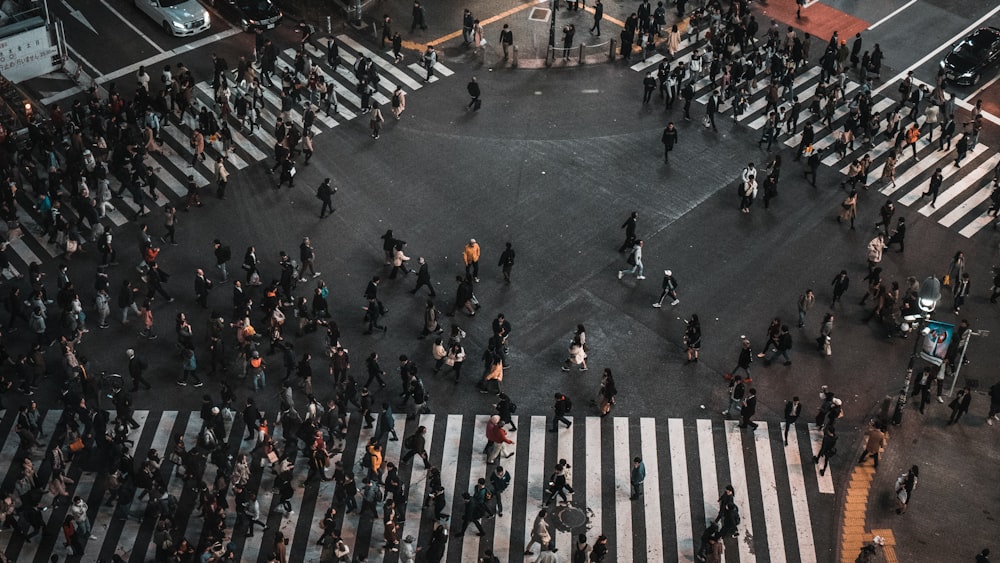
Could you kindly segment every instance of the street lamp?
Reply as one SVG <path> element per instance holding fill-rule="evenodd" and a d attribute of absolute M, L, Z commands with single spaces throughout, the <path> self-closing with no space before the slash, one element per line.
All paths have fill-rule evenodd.
<path fill-rule="evenodd" d="M 921 321 L 929 321 L 931 314 L 935 309 L 941 298 L 941 283 L 936 277 L 929 277 L 922 281 L 918 292 L 917 305 L 921 313 L 916 315 L 909 315 L 903 318 L 906 322 L 911 323 L 912 328 L 918 327 Z M 900 424 L 909 393 L 913 370 L 922 337 L 929 332 L 929 328 L 925 326 L 917 335 L 908 363 L 903 387 L 898 397 L 892 418 L 892 423 L 896 425 Z"/>

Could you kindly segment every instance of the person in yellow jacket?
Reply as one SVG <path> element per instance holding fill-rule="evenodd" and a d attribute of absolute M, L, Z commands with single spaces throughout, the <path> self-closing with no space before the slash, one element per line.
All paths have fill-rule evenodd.
<path fill-rule="evenodd" d="M 377 482 L 381 482 L 381 471 L 383 460 L 383 454 L 381 444 L 374 436 L 370 440 L 366 448 L 368 458 L 369 474 L 369 478 Z"/>
<path fill-rule="evenodd" d="M 480 281 L 478 275 L 479 269 L 478 265 L 481 251 L 476 239 L 471 238 L 464 249 L 463 257 L 466 267 L 466 274 L 469 275 L 471 270 L 472 276 L 477 283 Z"/>

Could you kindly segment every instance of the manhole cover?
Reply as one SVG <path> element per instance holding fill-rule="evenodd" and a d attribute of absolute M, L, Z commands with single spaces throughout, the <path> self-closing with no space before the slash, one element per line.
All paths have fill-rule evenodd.
<path fill-rule="evenodd" d="M 569 532 L 580 528 L 586 526 L 590 519 L 589 515 L 593 512 L 583 506 L 561 505 L 552 512 L 552 518 L 556 528 L 564 532 Z"/>
<path fill-rule="evenodd" d="M 528 18 L 530 20 L 543 22 L 548 21 L 551 12 L 549 9 L 539 8 L 533 8 L 530 12 Z"/>

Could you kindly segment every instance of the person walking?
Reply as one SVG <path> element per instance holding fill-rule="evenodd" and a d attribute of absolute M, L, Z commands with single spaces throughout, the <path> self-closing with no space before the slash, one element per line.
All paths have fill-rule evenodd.
<path fill-rule="evenodd" d="M 466 276 L 471 276 L 476 283 L 479 283 L 479 261 L 481 253 L 480 247 L 475 239 L 472 237 L 463 249 L 463 259 L 465 266 Z"/>
<path fill-rule="evenodd" d="M 549 530 L 549 526 L 546 520 L 547 511 L 543 508 L 537 514 L 531 529 L 530 537 L 524 552 L 525 555 L 532 555 L 532 546 L 536 543 L 538 543 L 542 552 L 547 550 L 555 552 L 556 551 L 554 539 L 550 534 Z"/>
<path fill-rule="evenodd" d="M 401 119 L 401 114 L 406 110 L 406 94 L 401 86 L 397 86 L 393 93 L 391 100 L 392 112 L 394 117 L 397 121 Z"/>
<path fill-rule="evenodd" d="M 664 146 L 664 159 L 665 163 L 669 163 L 669 154 L 673 149 L 678 140 L 678 132 L 673 122 L 669 122 L 667 126 L 664 130 L 661 136 L 661 141 Z"/>
<path fill-rule="evenodd" d="M 620 281 L 626 273 L 631 274 L 635 274 L 637 280 L 645 280 L 642 258 L 642 249 L 645 242 L 641 239 L 636 239 L 631 252 L 627 258 L 627 263 L 632 267 L 627 270 L 619 270 L 616 275 Z"/>
<path fill-rule="evenodd" d="M 426 261 L 424 257 L 419 257 L 418 260 L 419 267 L 417 271 L 417 275 L 416 286 L 409 292 L 414 295 L 421 287 L 426 286 L 430 289 L 430 298 L 436 297 L 436 293 L 430 279 L 429 270 Z"/>
<path fill-rule="evenodd" d="M 643 106 L 649 103 L 657 87 L 657 83 L 652 71 L 648 71 L 643 79 Z"/>
<path fill-rule="evenodd" d="M 737 366 L 730 372 L 735 376 L 737 369 L 743 369 L 747 378 L 751 378 L 750 371 L 750 364 L 752 363 L 754 355 L 752 351 L 750 342 L 745 335 L 741 335 L 741 349 L 738 358 Z"/>
<path fill-rule="evenodd" d="M 895 492 L 897 508 L 896 509 L 896 514 L 901 515 L 905 513 L 912 497 L 912 493 L 917 485 L 919 473 L 919 469 L 917 465 L 913 465 L 910 470 L 900 476 L 895 483 Z"/>
<path fill-rule="evenodd" d="M 812 289 L 807 289 L 804 293 L 799 296 L 797 304 L 798 314 L 798 328 L 803 328 L 805 324 L 806 316 L 808 312 L 813 306 L 815 302 L 815 295 Z"/>
<path fill-rule="evenodd" d="M 378 104 L 373 104 L 370 119 L 370 127 L 372 131 L 372 137 L 375 141 L 380 138 L 380 133 L 382 125 L 385 121 L 379 106 Z"/>
<path fill-rule="evenodd" d="M 400 459 L 400 464 L 409 464 L 414 456 L 419 456 L 424 463 L 424 468 L 426 469 L 431 467 L 426 449 L 426 440 L 425 435 L 427 431 L 426 426 L 418 426 L 415 432 L 403 440 L 403 446 L 406 450 Z"/>
<path fill-rule="evenodd" d="M 594 6 L 593 19 L 593 25 L 590 29 L 590 33 L 594 33 L 596 29 L 596 36 L 600 37 L 600 23 L 603 18 L 604 8 L 603 4 L 601 0 L 597 0 Z"/>
<path fill-rule="evenodd" d="M 989 388 L 988 394 L 990 398 L 990 405 L 987 417 L 987 424 L 991 426 L 994 425 L 995 420 L 1000 421 L 1000 380 Z"/>
<path fill-rule="evenodd" d="M 900 247 L 899 252 L 903 254 L 905 247 L 905 241 L 906 225 L 904 217 L 898 217 L 896 227 L 889 235 L 886 245 L 887 250 L 892 245 L 898 243 Z"/>
<path fill-rule="evenodd" d="M 630 482 L 632 489 L 630 500 L 635 500 L 644 494 L 644 481 L 646 477 L 646 469 L 641 457 L 636 456 L 633 460 L 630 475 Z"/>
<path fill-rule="evenodd" d="M 729 402 L 727 407 L 721 414 L 728 416 L 731 412 L 734 414 L 739 413 L 742 408 L 742 402 L 745 395 L 745 386 L 742 376 L 736 375 L 731 380 L 729 384 Z"/>
<path fill-rule="evenodd" d="M 756 411 L 757 400 L 755 388 L 750 388 L 748 393 L 744 398 L 742 402 L 741 417 L 741 422 L 738 426 L 741 428 L 752 427 L 753 430 L 757 430 L 758 424 L 753 422 L 752 419 Z"/>
<path fill-rule="evenodd" d="M 497 266 L 501 268 L 503 275 L 505 284 L 510 284 L 510 277 L 516 254 L 510 241 L 505 244 L 505 249 L 501 254 Z"/>
<path fill-rule="evenodd" d="M 216 178 L 217 186 L 216 194 L 218 199 L 224 200 L 226 187 L 227 186 L 230 174 L 225 165 L 225 157 L 221 155 L 217 157 L 214 169 Z"/>
<path fill-rule="evenodd" d="M 626 235 L 625 240 L 618 250 L 619 253 L 623 253 L 627 250 L 632 249 L 636 241 L 636 232 L 638 213 L 633 211 L 620 228 L 626 230 Z"/>
<path fill-rule="evenodd" d="M 500 33 L 499 42 L 502 47 L 504 56 L 503 57 L 504 60 L 508 60 L 509 56 L 509 50 L 513 45 L 514 41 L 512 32 L 509 28 L 509 24 L 504 24 Z"/>
<path fill-rule="evenodd" d="M 845 221 L 849 221 L 851 230 L 855 230 L 855 220 L 857 216 L 857 206 L 858 194 L 856 189 L 852 188 L 841 204 L 841 210 L 837 217 L 837 222 L 841 223 Z"/>
<path fill-rule="evenodd" d="M 584 325 L 578 324 L 570 345 L 568 355 L 561 370 L 565 372 L 569 372 L 572 365 L 580 365 L 580 372 L 589 370 L 586 362 L 587 356 L 586 333 Z"/>
<path fill-rule="evenodd" d="M 970 290 L 970 275 L 967 271 L 961 274 L 961 278 L 954 282 L 953 293 L 953 305 L 955 315 L 959 315 L 961 309 Z"/>
<path fill-rule="evenodd" d="M 970 407 L 972 397 L 970 386 L 965 386 L 948 405 L 952 412 L 947 425 L 955 424 L 959 421 L 963 414 L 967 413 Z"/>
<path fill-rule="evenodd" d="M 788 447 L 788 436 L 790 429 L 798 419 L 801 413 L 802 406 L 798 396 L 794 396 L 791 401 L 786 401 L 784 409 L 784 417 L 785 427 L 783 437 L 784 445 Z"/>
<path fill-rule="evenodd" d="M 878 422 L 870 425 L 866 433 L 866 445 L 858 461 L 859 465 L 864 463 L 870 455 L 873 459 L 873 465 L 875 469 L 878 469 L 880 452 L 884 449 L 887 443 L 887 439 L 884 430 Z"/>
<path fill-rule="evenodd" d="M 511 480 L 510 474 L 501 466 L 498 465 L 490 475 L 489 482 L 489 486 L 492 496 L 496 503 L 496 514 L 499 518 L 503 516 L 503 512 L 502 493 L 509 487 Z M 508 457 L 514 454 L 508 454 Z"/>
<path fill-rule="evenodd" d="M 940 188 L 943 183 L 943 175 L 942 168 L 938 167 L 935 170 L 929 182 L 928 190 L 922 193 L 920 198 L 931 196 L 931 205 L 932 209 L 936 206 L 936 202 Z"/>
<path fill-rule="evenodd" d="M 549 432 L 555 433 L 557 430 L 558 423 L 561 422 L 566 425 L 566 429 L 572 427 L 572 422 L 565 417 L 572 410 L 572 404 L 569 398 L 565 395 L 561 393 L 554 393 L 555 402 L 553 407 L 554 413 L 554 417 Z"/>
<path fill-rule="evenodd" d="M 428 45 L 422 56 L 422 63 L 426 71 L 424 82 L 429 82 L 433 76 L 433 71 L 437 61 L 437 53 L 433 45 Z"/>
<path fill-rule="evenodd" d="M 196 269 L 196 275 L 194 283 L 194 289 L 196 296 L 196 302 L 204 309 L 208 309 L 207 300 L 210 291 L 213 285 L 211 280 L 206 277 L 203 270 L 199 268 L 200 269 Z"/>
<path fill-rule="evenodd" d="M 326 178 L 317 189 L 316 197 L 321 200 L 322 203 L 320 213 L 320 218 L 324 218 L 333 213 L 335 209 L 332 205 L 332 196 L 337 192 L 338 188 L 332 187 L 330 178 Z"/>
<path fill-rule="evenodd" d="M 147 390 L 151 389 L 151 386 L 144 376 L 144 372 L 148 367 L 148 363 L 137 356 L 134 349 L 129 349 L 125 351 L 128 359 L 128 368 L 129 374 L 133 381 L 132 392 L 138 392 L 140 384 Z"/>
<path fill-rule="evenodd" d="M 231 260 L 232 256 L 231 248 L 227 245 L 223 245 L 220 239 L 214 239 L 213 244 L 213 251 L 216 261 L 216 267 L 222 275 L 221 281 L 224 283 L 228 281 L 228 262 Z"/>
<path fill-rule="evenodd" d="M 813 463 L 817 465 L 821 457 L 824 461 L 823 467 L 819 471 L 820 476 L 824 475 L 829 463 L 829 459 L 836 454 L 836 445 L 838 438 L 835 429 L 833 425 L 827 424 L 825 428 L 820 450 L 813 458 Z"/>
<path fill-rule="evenodd" d="M 771 355 L 765 356 L 764 361 L 765 366 L 768 366 L 777 356 L 781 355 L 785 359 L 784 366 L 791 366 L 790 351 L 792 347 L 792 339 L 788 325 L 782 325 L 779 332 L 777 342 L 772 342 L 769 346 Z"/>
<path fill-rule="evenodd" d="M 678 285 L 672 274 L 672 270 L 664 270 L 664 276 L 661 285 L 661 294 L 657 302 L 652 305 L 655 308 L 661 308 L 664 300 L 668 295 L 672 300 L 670 306 L 676 306 L 679 302 L 676 289 Z"/>
<path fill-rule="evenodd" d="M 471 98 L 469 103 L 466 108 L 467 110 L 478 111 L 481 107 L 481 90 L 476 76 L 473 76 L 467 86 L 467 91 Z"/>

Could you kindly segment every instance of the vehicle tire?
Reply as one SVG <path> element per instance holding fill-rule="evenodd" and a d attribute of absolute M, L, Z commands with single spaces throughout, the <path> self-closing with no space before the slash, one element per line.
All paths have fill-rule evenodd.
<path fill-rule="evenodd" d="M 171 27 L 167 21 L 163 21 L 162 23 L 162 27 L 163 29 L 168 35 L 173 36 L 174 34 Z"/>
<path fill-rule="evenodd" d="M 981 74 L 977 73 L 977 74 L 973 75 L 970 85 L 971 86 L 977 86 L 981 79 Z"/>

